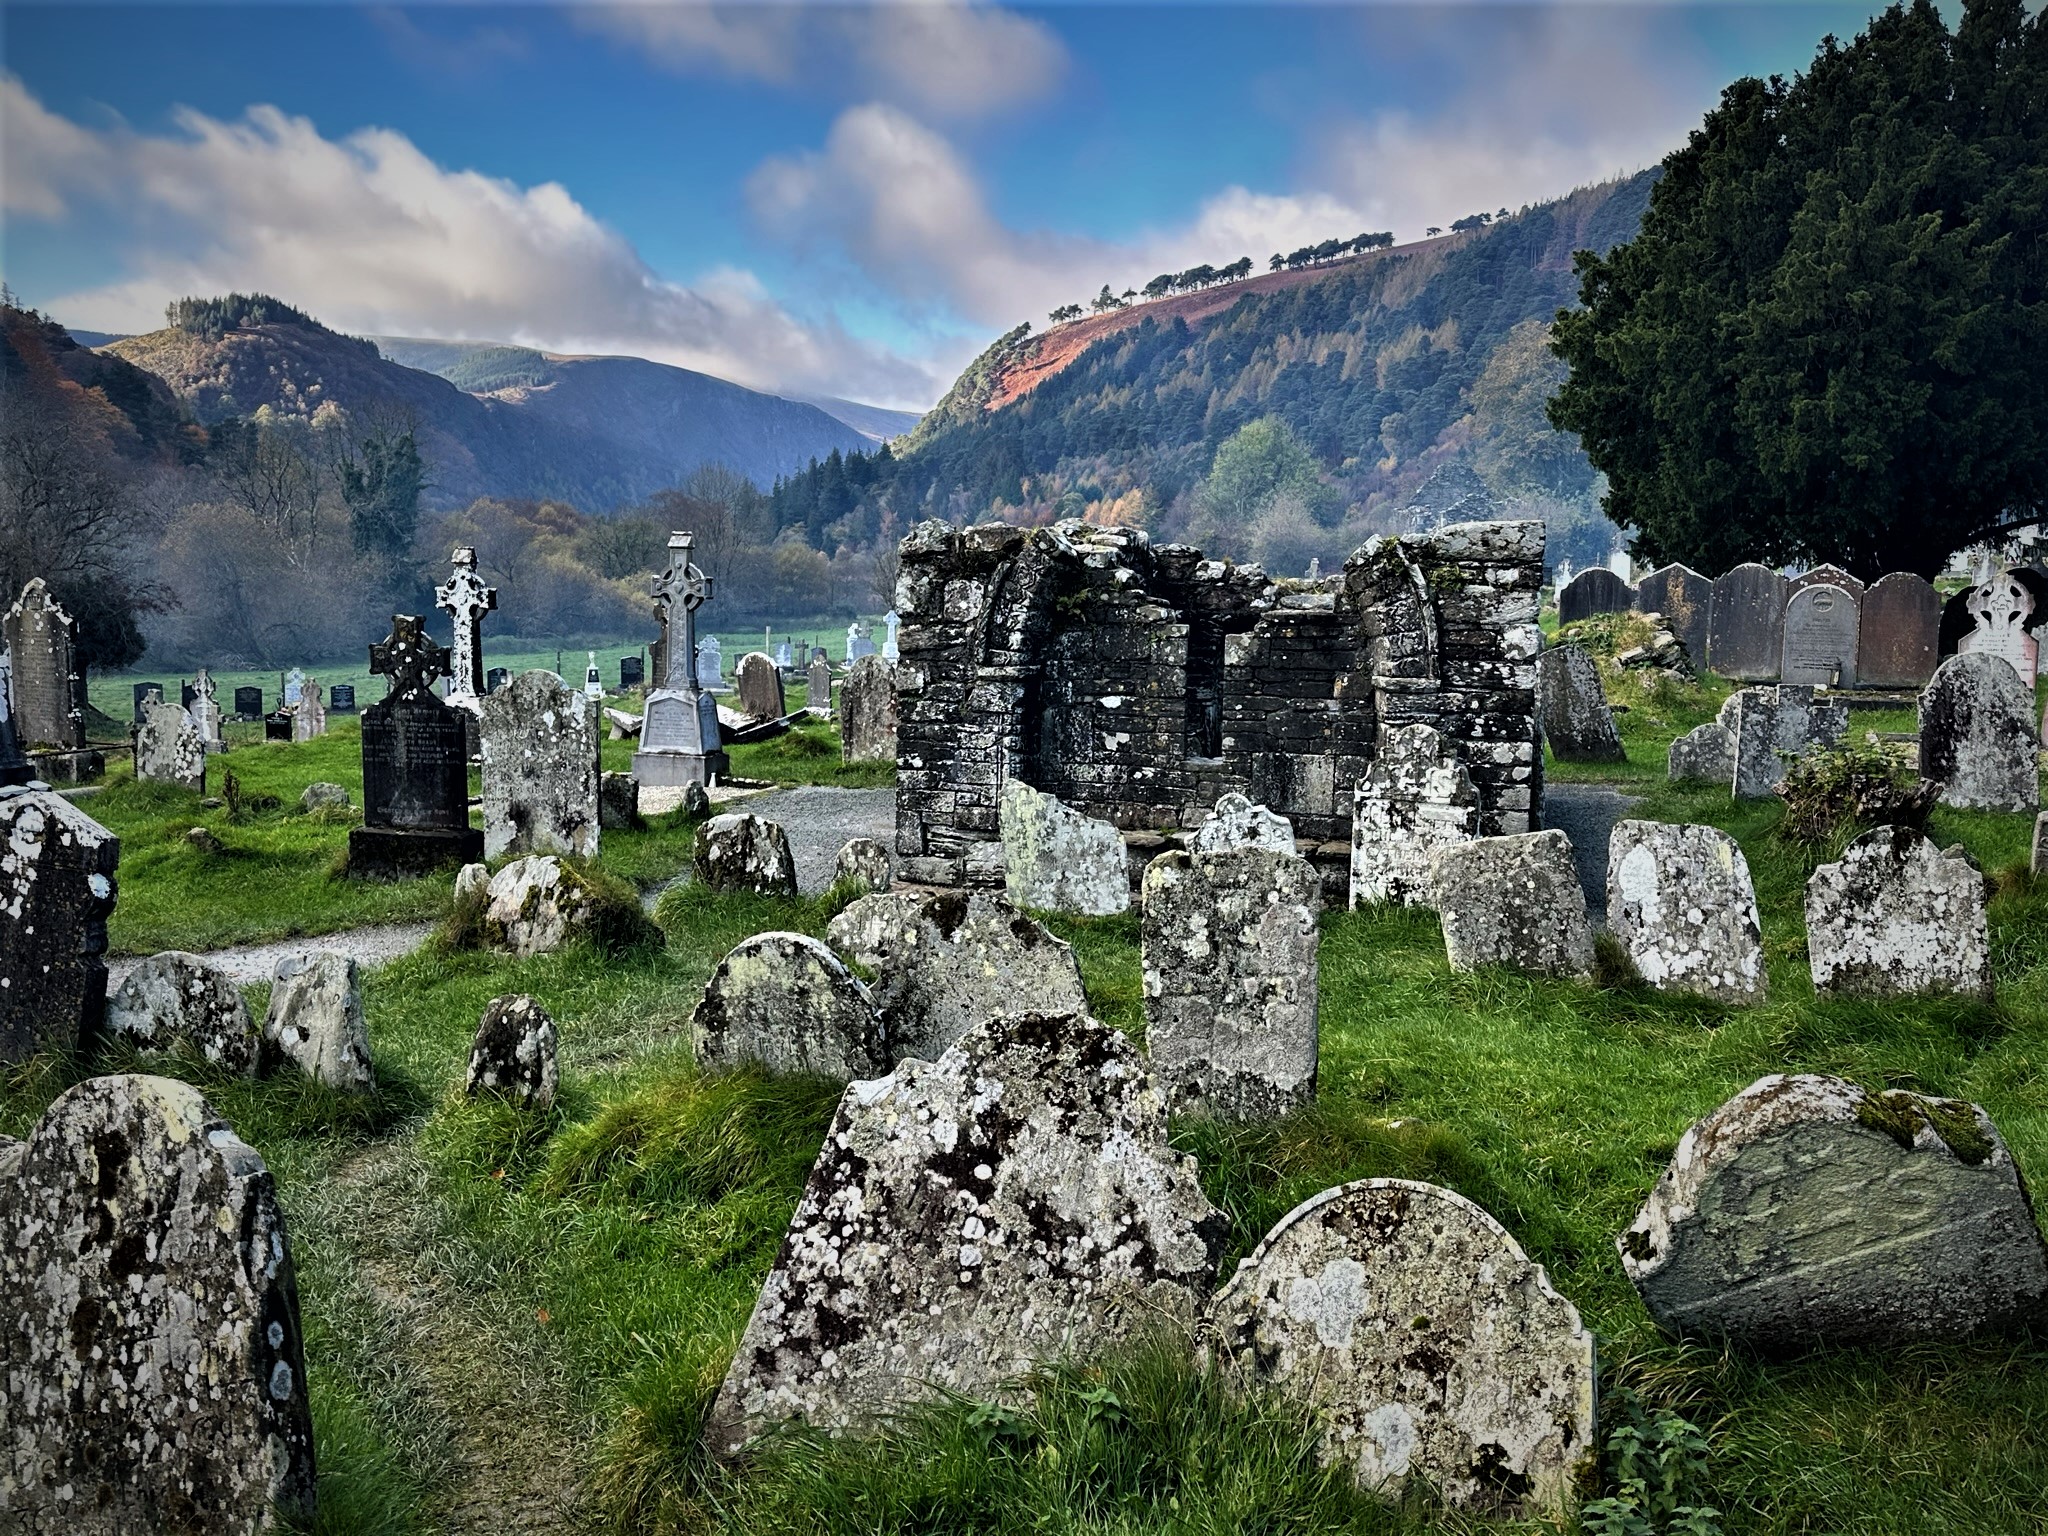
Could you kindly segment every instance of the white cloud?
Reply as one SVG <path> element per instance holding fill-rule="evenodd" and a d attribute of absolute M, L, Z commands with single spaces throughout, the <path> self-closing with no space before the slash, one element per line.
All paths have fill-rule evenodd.
<path fill-rule="evenodd" d="M 926 403 L 947 381 L 939 368 L 862 343 L 834 323 L 808 323 L 779 306 L 748 274 L 722 270 L 691 286 L 666 281 L 650 270 L 627 239 L 595 218 L 558 183 L 531 186 L 435 164 L 402 134 L 375 128 L 328 140 L 309 120 L 257 105 L 235 122 L 181 109 L 172 135 L 87 130 L 49 113 L 12 77 L 0 77 L 9 208 L 52 219 L 80 200 L 99 198 L 131 221 L 130 276 L 111 285 L 47 298 L 41 306 L 81 326 L 117 331 L 153 328 L 171 297 L 233 290 L 270 292 L 349 332 L 502 339 L 563 351 L 621 351 L 696 368 L 760 387 L 831 392 L 888 403 Z"/>
<path fill-rule="evenodd" d="M 778 3 L 651 3 L 585 7 L 574 12 L 584 26 L 637 46 L 662 66 L 684 73 L 715 73 L 815 91 L 839 86 L 945 117 L 979 117 L 1044 97 L 1068 67 L 1066 50 L 1051 28 L 982 0 L 899 0 L 895 3 L 812 6 Z"/>

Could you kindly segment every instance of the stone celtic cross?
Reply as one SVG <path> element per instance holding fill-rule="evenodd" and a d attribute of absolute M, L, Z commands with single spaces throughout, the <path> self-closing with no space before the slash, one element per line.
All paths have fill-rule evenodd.
<path fill-rule="evenodd" d="M 429 692 L 432 682 L 448 673 L 451 652 L 426 635 L 422 619 L 416 616 L 393 615 L 391 634 L 386 640 L 372 644 L 369 649 L 371 669 L 387 678 L 391 697 L 398 698 Z"/>
<path fill-rule="evenodd" d="M 214 702 L 217 692 L 217 685 L 206 668 L 199 668 L 193 686 L 195 695 L 210 704 Z"/>
<path fill-rule="evenodd" d="M 676 530 L 669 539 L 670 558 L 668 568 L 651 582 L 651 593 L 661 613 L 667 642 L 664 653 L 667 675 L 658 680 L 661 687 L 689 691 L 696 688 L 695 662 L 697 649 L 694 626 L 696 610 L 712 597 L 713 581 L 689 560 L 693 535 Z M 676 609 L 681 608 L 681 644 L 677 643 Z"/>
<path fill-rule="evenodd" d="M 477 557 L 473 547 L 457 547 L 451 557 L 453 568 L 449 580 L 435 589 L 436 605 L 451 615 L 453 622 L 449 697 L 474 696 L 484 692 L 484 675 L 479 634 L 483 615 L 496 609 L 498 597 L 496 589 L 485 584 L 477 571 Z"/>

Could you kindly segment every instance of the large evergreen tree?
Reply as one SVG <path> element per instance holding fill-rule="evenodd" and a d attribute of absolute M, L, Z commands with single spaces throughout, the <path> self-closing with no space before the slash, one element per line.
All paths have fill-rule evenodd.
<path fill-rule="evenodd" d="M 1608 516 L 1638 533 L 1643 553 L 1716 572 L 1745 559 L 1822 558 L 1869 578 L 1892 568 L 1933 573 L 1955 548 L 1990 530 L 2034 519 L 2048 497 L 2048 301 L 2048 30 L 2015 0 L 1967 0 L 1953 33 L 1929 0 L 1888 9 L 1848 46 L 1826 39 L 1809 71 L 1793 80 L 1737 80 L 1688 144 L 1668 158 L 1639 235 L 1603 257 L 1579 256 L 1583 309 L 1560 314 L 1553 344 L 1572 370 L 1550 409 L 1609 479 Z"/>

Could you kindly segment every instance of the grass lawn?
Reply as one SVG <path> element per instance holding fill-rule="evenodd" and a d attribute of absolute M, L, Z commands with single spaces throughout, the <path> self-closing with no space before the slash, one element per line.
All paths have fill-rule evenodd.
<path fill-rule="evenodd" d="M 365 990 L 380 1089 L 354 1104 L 289 1081 L 236 1083 L 181 1064 L 276 1171 L 298 1259 L 320 1464 L 321 1532 L 376 1536 L 455 1532 L 1440 1532 L 1537 1530 L 1367 1499 L 1315 1466 L 1311 1427 L 1283 1403 L 1235 1399 L 1169 1348 L 1049 1373 L 1021 1413 L 957 1404 L 908 1418 L 875 1439 L 827 1443 L 790 1435 L 734 1473 L 706 1467 L 696 1448 L 699 1428 L 838 1098 L 830 1083 L 696 1072 L 686 1022 L 708 971 L 739 938 L 771 927 L 822 933 L 824 901 L 717 898 L 684 886 L 662 898 L 666 948 L 610 960 L 583 949 L 528 960 L 424 951 L 370 975 Z M 1723 1532 L 2032 1533 L 2048 1525 L 2048 1334 L 1818 1355 L 1783 1363 L 1661 1339 L 1626 1281 L 1613 1247 L 1689 1124 L 1765 1072 L 1809 1070 L 1982 1101 L 2037 1184 L 2048 1177 L 2048 896 L 2023 873 L 2029 818 L 1937 812 L 1935 836 L 1965 843 L 2000 886 L 1991 909 L 1998 1001 L 1820 1002 L 1807 980 L 1799 899 L 1818 857 L 1773 839 L 1779 808 L 1662 782 L 1663 745 L 1719 703 L 1715 686 L 1629 701 L 1627 769 L 1600 775 L 1644 797 L 1638 814 L 1722 825 L 1746 847 L 1763 911 L 1772 999 L 1746 1011 L 1614 986 L 1449 973 L 1434 917 L 1406 912 L 1331 913 L 1323 919 L 1321 1098 L 1287 1120 L 1246 1129 L 1180 1122 L 1174 1134 L 1233 1223 L 1229 1264 L 1297 1201 L 1344 1179 L 1390 1174 L 1445 1183 L 1494 1213 L 1600 1335 L 1603 1394 L 1684 1416 L 1708 1447 L 1676 1474 L 1682 1503 L 1711 1507 Z M 169 845 L 191 819 L 147 788 L 119 786 L 86 806 L 125 831 L 119 937 L 128 948 L 253 921 L 315 889 L 339 828 L 276 812 L 216 831 L 265 843 L 241 878 L 196 874 Z M 534 994 L 562 1030 L 562 1098 L 538 1121 L 460 1097 L 467 1044 L 486 1000 L 508 990 Z M 1076 947 L 1097 1015 L 1142 1034 L 1135 917 L 1052 923 Z M 338 732 L 325 745 L 230 754 L 239 777 L 274 794 L 314 776 L 354 785 L 353 740 Z M 0 1133 L 19 1134 L 68 1081 L 132 1062 L 32 1062 L 5 1078 Z M 766 757 L 847 774 L 804 731 L 758 750 L 741 771 L 771 777 Z M 604 846 L 623 874 L 676 852 L 655 831 Z M 446 882 L 361 896 L 433 912 Z"/>

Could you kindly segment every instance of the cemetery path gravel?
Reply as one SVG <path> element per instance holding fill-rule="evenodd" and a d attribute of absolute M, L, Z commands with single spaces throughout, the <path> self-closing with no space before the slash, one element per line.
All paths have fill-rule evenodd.
<path fill-rule="evenodd" d="M 365 970 L 402 957 L 418 949 L 437 926 L 431 922 L 365 926 L 316 936 L 303 936 L 196 953 L 205 961 L 225 973 L 237 986 L 271 982 L 280 960 L 325 950 L 350 956 Z M 109 988 L 117 988 L 144 957 L 124 956 L 108 958 Z"/>
<path fill-rule="evenodd" d="M 1571 843 L 1576 871 L 1586 896 L 1588 915 L 1596 924 L 1605 925 L 1607 906 L 1606 877 L 1609 845 L 1615 822 L 1628 816 L 1639 800 L 1607 786 L 1551 782 L 1544 786 L 1541 826 L 1565 832 Z"/>
<path fill-rule="evenodd" d="M 817 894 L 831 885 L 838 850 L 852 837 L 871 837 L 885 849 L 892 849 L 895 835 L 895 791 L 894 787 L 856 788 L 809 785 L 777 790 L 719 807 L 715 810 L 756 814 L 781 825 L 789 841 L 797 871 L 799 889 L 806 895 Z M 691 878 L 687 871 L 668 884 L 682 883 Z M 659 893 L 659 887 L 647 897 L 650 906 Z"/>

